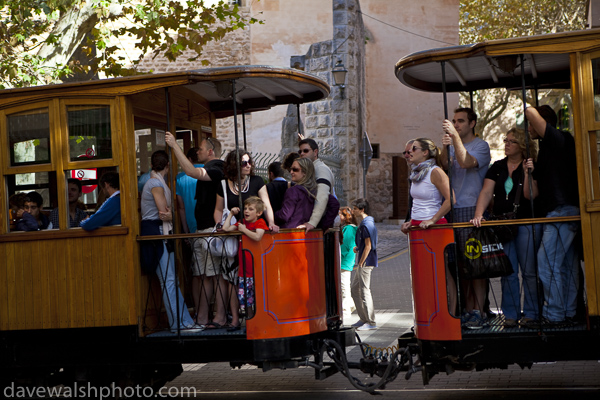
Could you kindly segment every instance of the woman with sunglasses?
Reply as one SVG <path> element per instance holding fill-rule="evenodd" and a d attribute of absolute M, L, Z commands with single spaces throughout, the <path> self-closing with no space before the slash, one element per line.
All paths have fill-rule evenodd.
<path fill-rule="evenodd" d="M 448 223 L 444 217 L 450 210 L 450 194 L 449 181 L 447 176 L 439 166 L 439 162 L 440 152 L 432 140 L 425 138 L 419 138 L 414 140 L 409 158 L 413 166 L 412 171 L 409 178 L 411 182 L 410 194 L 413 198 L 413 202 L 411 212 L 411 220 L 403 224 L 402 229 L 407 229 L 412 226 L 417 226 L 423 228 L 427 228 L 434 224 Z"/>
<path fill-rule="evenodd" d="M 411 182 L 410 194 L 412 198 L 411 219 L 403 224 L 401 228 L 405 232 L 411 227 L 429 228 L 432 224 L 443 224 L 448 223 L 444 217 L 451 209 L 450 198 L 450 187 L 448 177 L 440 167 L 440 151 L 436 146 L 433 141 L 427 138 L 416 138 L 412 144 L 409 160 L 412 165 L 412 171 L 409 178 Z M 456 284 L 446 265 L 448 300 L 449 310 L 456 310 L 457 299 Z"/>
<path fill-rule="evenodd" d="M 316 197 L 317 187 L 313 162 L 308 158 L 298 158 L 292 164 L 290 171 L 293 183 L 295 184 L 286 191 L 281 209 L 275 213 L 276 221 L 280 224 L 282 228 L 295 228 L 309 221 L 311 217 Z"/>
<path fill-rule="evenodd" d="M 254 175 L 252 158 L 248 152 L 242 149 L 232 150 L 226 157 L 224 170 L 227 205 L 228 210 L 238 207 L 241 211 L 240 215 L 243 215 L 243 204 L 239 205 L 239 196 L 241 192 L 242 202 L 253 196 L 258 196 L 265 204 L 264 215 L 270 230 L 275 233 L 279 231 L 279 227 L 274 222 L 274 217 L 266 186 L 262 178 Z M 225 304 L 229 303 L 233 323 L 228 328 L 236 328 L 239 324 L 239 305 L 237 297 L 237 269 L 228 272 L 222 271 L 226 282 L 225 294 L 226 294 Z M 225 206 L 223 187 L 222 181 L 217 187 L 217 195 L 214 216 L 214 221 L 222 221 L 223 213 Z M 216 315 L 212 322 L 206 326 L 209 329 L 228 327 L 225 315 Z M 240 169 L 241 181 L 238 185 L 238 156 L 241 162 Z"/>
<path fill-rule="evenodd" d="M 254 174 L 252 157 L 248 152 L 242 149 L 230 151 L 225 160 L 224 174 L 226 179 L 227 197 L 228 202 L 227 207 L 230 210 L 236 207 L 242 209 L 244 205 L 240 205 L 238 196 L 241 191 L 243 201 L 252 196 L 258 196 L 265 204 L 265 210 L 264 215 L 271 231 L 278 232 L 279 228 L 275 225 L 273 213 L 266 186 L 262 178 Z M 216 221 L 221 221 L 224 207 L 224 197 L 222 185 L 217 188 L 217 199 L 214 217 Z M 238 155 L 241 162 L 241 183 L 238 185 L 237 159 Z"/>
<path fill-rule="evenodd" d="M 483 215 L 494 198 L 493 214 L 498 216 L 516 211 L 516 218 L 520 219 L 532 217 L 530 202 L 528 175 L 525 171 L 529 168 L 533 169 L 537 151 L 530 138 L 530 159 L 526 160 L 527 152 L 525 131 L 513 128 L 508 131 L 504 141 L 505 158 L 492 164 L 487 173 L 477 203 L 474 217 L 471 221 L 473 225 L 479 227 L 484 219 Z M 538 314 L 533 235 L 531 225 L 519 225 L 517 236 L 513 239 L 503 244 L 504 250 L 513 265 L 513 274 L 501 278 L 502 294 L 501 308 L 505 318 L 504 327 L 515 327 L 521 316 L 521 308 L 520 304 L 521 294 L 517 264 L 521 269 L 524 295 L 523 314 L 521 321 L 525 324 L 529 321 L 538 319 Z M 537 181 L 532 180 L 533 198 L 537 197 L 538 192 Z M 541 232 L 536 232 L 539 239 Z"/>

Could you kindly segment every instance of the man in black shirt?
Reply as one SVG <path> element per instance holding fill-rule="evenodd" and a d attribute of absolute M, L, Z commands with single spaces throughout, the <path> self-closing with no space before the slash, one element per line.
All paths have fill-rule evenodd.
<path fill-rule="evenodd" d="M 539 107 L 527 107 L 526 116 L 530 124 L 531 137 L 539 140 L 539 155 L 533 176 L 538 182 L 540 204 L 547 218 L 579 215 L 579 203 L 576 164 L 575 143 L 572 134 L 557 129 L 557 115 L 551 107 L 546 105 Z M 573 243 L 579 228 L 578 223 L 569 222 L 565 223 L 544 223 L 541 246 L 538 252 L 538 264 L 539 276 L 543 286 L 545 301 L 542 316 L 552 325 L 562 325 L 575 316 L 579 280 L 578 275 L 579 269 L 577 252 Z"/>
<path fill-rule="evenodd" d="M 191 163 L 177 143 L 174 136 L 168 131 L 165 136 L 166 143 L 172 148 L 178 161 L 187 175 L 198 180 L 196 188 L 196 203 L 195 214 L 197 225 L 197 233 L 209 233 L 214 230 L 216 223 L 214 216 L 217 188 L 224 177 L 224 161 L 220 160 L 221 150 L 221 144 L 218 140 L 208 137 L 200 143 L 197 154 L 199 163 L 203 163 L 205 167 L 196 167 Z M 226 320 L 225 298 L 226 294 L 218 289 L 225 288 L 222 275 L 220 258 L 212 255 L 208 250 L 206 238 L 200 238 L 193 241 L 194 255 L 192 265 L 193 276 L 192 289 L 197 314 L 195 322 L 203 327 L 210 322 L 209 313 L 209 306 L 216 287 L 218 294 L 215 303 L 216 319 Z"/>

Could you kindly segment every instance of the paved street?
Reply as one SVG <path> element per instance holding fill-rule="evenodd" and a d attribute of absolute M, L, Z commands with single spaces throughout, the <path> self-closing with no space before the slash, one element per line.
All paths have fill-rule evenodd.
<path fill-rule="evenodd" d="M 389 398 L 407 397 L 411 399 L 459 399 L 494 398 L 529 399 L 533 398 L 562 399 L 574 396 L 578 399 L 597 397 L 600 393 L 600 363 L 595 361 L 536 364 L 530 370 L 514 365 L 505 370 L 469 371 L 458 371 L 450 375 L 436 375 L 428 386 L 424 386 L 420 374 L 416 374 L 408 381 L 401 375 L 380 393 Z M 251 365 L 233 371 L 227 362 L 210 364 L 188 364 L 180 377 L 170 383 L 171 387 L 194 387 L 203 399 L 226 399 L 235 394 L 236 398 L 278 399 L 284 396 L 288 398 L 305 398 L 309 396 L 314 399 L 349 398 L 367 398 L 368 394 L 358 391 L 340 372 L 322 381 L 314 380 L 314 371 L 311 367 L 263 372 Z M 397 337 L 412 326 L 412 309 L 408 254 L 406 236 L 400 232 L 398 226 L 378 224 L 380 267 L 372 273 L 372 287 L 379 329 L 360 333 L 361 340 L 379 349 L 392 348 L 396 343 Z M 348 358 L 352 361 L 359 361 L 360 351 L 356 348 L 349 351 Z M 377 382 L 357 371 L 351 373 L 364 381 Z"/>

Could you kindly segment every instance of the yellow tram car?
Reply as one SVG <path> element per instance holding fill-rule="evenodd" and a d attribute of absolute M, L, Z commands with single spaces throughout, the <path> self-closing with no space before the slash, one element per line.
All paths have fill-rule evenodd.
<path fill-rule="evenodd" d="M 269 280 L 269 286 L 257 287 L 257 313 L 239 333 L 203 333 L 191 337 L 169 332 L 161 323 L 165 319 L 161 304 L 147 300 L 152 296 L 160 299 L 160 288 L 153 277 L 143 273 L 140 264 L 140 224 L 138 180 L 149 168 L 150 154 L 165 147 L 165 131 L 175 132 L 186 150 L 206 137 L 216 137 L 216 119 L 268 109 L 278 104 L 298 104 L 327 98 L 330 88 L 324 81 L 298 70 L 259 66 L 241 66 L 139 76 L 0 91 L 0 301 L 0 374 L 3 386 L 12 382 L 50 386 L 60 383 L 89 382 L 97 385 L 114 382 L 159 386 L 181 373 L 181 362 L 224 361 L 259 364 L 265 369 L 296 366 L 318 351 L 318 341 L 330 337 L 341 343 L 353 341 L 352 330 L 339 330 L 339 258 L 324 257 L 324 246 L 337 246 L 337 232 L 327 241 L 319 229 L 306 235 L 299 229 L 266 236 L 260 244 L 248 243 L 236 235 L 246 250 L 254 251 L 256 280 Z M 99 200 L 98 180 L 105 171 L 117 171 L 120 177 L 121 224 L 89 231 L 69 226 L 67 184 L 69 177 L 82 180 L 86 212 L 91 214 Z M 43 213 L 58 212 L 58 222 L 49 229 L 24 232 L 16 230 L 9 202 L 12 195 L 36 190 L 44 199 Z M 176 234 L 171 236 L 181 244 L 189 235 Z M 289 260 L 301 260 L 292 270 Z M 180 276 L 186 271 L 179 261 Z M 285 300 L 295 293 L 296 301 Z"/>

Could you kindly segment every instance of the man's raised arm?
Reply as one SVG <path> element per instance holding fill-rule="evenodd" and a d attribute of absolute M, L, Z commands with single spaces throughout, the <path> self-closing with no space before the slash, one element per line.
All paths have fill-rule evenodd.
<path fill-rule="evenodd" d="M 190 161 L 184 153 L 177 143 L 175 137 L 169 132 L 165 132 L 165 140 L 168 146 L 172 148 L 175 155 L 184 172 L 189 176 L 195 179 L 203 181 L 210 181 L 211 179 L 204 168 L 196 168 Z"/>

